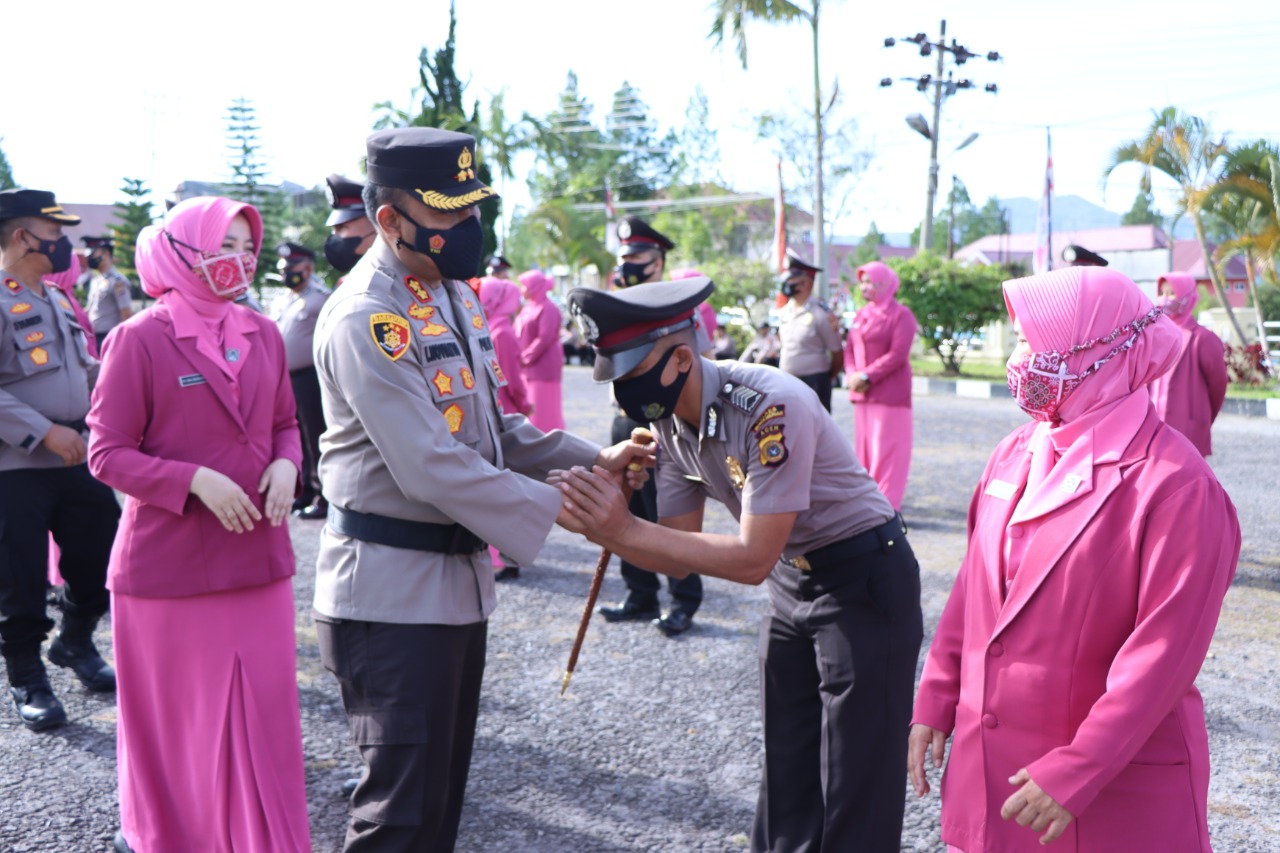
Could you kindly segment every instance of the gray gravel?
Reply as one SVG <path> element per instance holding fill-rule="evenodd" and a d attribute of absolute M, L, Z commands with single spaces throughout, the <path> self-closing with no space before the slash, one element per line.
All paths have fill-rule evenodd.
<path fill-rule="evenodd" d="M 567 697 L 559 697 L 560 681 L 597 554 L 595 547 L 557 530 L 520 581 L 500 587 L 500 606 L 493 620 L 476 750 L 458 847 L 460 851 L 619 853 L 623 851 L 745 851 L 754 807 L 762 747 L 757 709 L 756 631 L 766 603 L 763 590 L 710 579 L 692 632 L 670 641 L 648 625 L 593 623 Z M 1232 852 L 1280 850 L 1280 605 L 1280 515 L 1275 488 L 1280 476 L 1280 422 L 1226 416 L 1216 425 L 1213 465 L 1239 508 L 1245 539 L 1239 572 L 1199 683 L 1205 695 L 1214 758 L 1209 817 L 1216 850 Z M 0 851 L 78 853 L 109 850 L 116 823 L 113 698 L 85 693 L 63 669 L 51 668 L 54 684 L 73 722 L 60 730 L 36 735 L 22 728 L 9 708 L 0 711 Z M 965 515 L 971 490 L 995 442 L 1024 419 L 1010 401 L 924 397 L 916 398 L 916 455 L 904 510 L 922 567 L 926 632 L 931 634 L 963 553 Z M 347 817 L 339 784 L 358 770 L 333 680 L 320 664 L 309 614 L 318 523 L 291 521 L 300 568 L 297 578 L 299 673 L 314 850 L 339 851 Z M 571 428 L 596 439 L 607 437 L 610 416 L 604 390 L 592 384 L 583 367 L 567 369 L 565 413 Z M 909 796 L 903 850 L 939 852 L 937 794 L 920 802 Z M 624 588 L 614 567 L 603 586 L 602 603 L 622 598 Z M 834 416 L 851 432 L 851 408 L 838 390 Z M 718 508 L 708 516 L 712 529 L 732 531 L 733 521 Z M 105 627 L 99 643 L 110 648 Z"/>

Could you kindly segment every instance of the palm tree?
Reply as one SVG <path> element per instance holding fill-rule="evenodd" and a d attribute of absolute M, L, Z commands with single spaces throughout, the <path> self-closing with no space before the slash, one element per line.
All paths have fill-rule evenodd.
<path fill-rule="evenodd" d="M 1144 170 L 1141 186 L 1142 192 L 1150 192 L 1152 171 L 1161 171 L 1179 185 L 1178 215 L 1185 213 L 1191 216 L 1211 281 L 1230 323 L 1242 346 L 1248 342 L 1229 302 L 1218 268 L 1211 261 L 1202 215 L 1209 191 L 1217 182 L 1221 172 L 1221 162 L 1229 150 L 1224 139 L 1215 140 L 1207 123 L 1201 118 L 1183 113 L 1173 106 L 1157 112 L 1145 136 L 1122 144 L 1112 152 L 1110 163 L 1104 171 L 1103 182 L 1120 164 L 1135 163 L 1142 165 Z"/>
<path fill-rule="evenodd" d="M 713 6 L 714 18 L 709 36 L 720 46 L 727 32 L 734 39 L 737 55 L 745 69 L 747 65 L 746 22 L 753 19 L 773 23 L 785 23 L 800 19 L 809 23 L 812 31 L 813 53 L 813 111 L 815 130 L 816 167 L 814 173 L 814 240 L 816 265 L 826 267 L 826 251 L 824 201 L 824 153 L 825 141 L 823 100 L 819 69 L 819 27 L 821 0 L 811 0 L 805 5 L 783 0 L 715 0 Z M 826 283 L 824 277 L 819 281 L 820 293 L 826 293 Z"/>

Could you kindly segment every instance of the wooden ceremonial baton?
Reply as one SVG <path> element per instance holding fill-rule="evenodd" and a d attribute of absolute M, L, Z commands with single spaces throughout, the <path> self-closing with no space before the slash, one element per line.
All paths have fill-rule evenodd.
<path fill-rule="evenodd" d="M 562 682 L 560 695 L 564 696 L 577 662 L 611 556 L 611 551 L 604 546 L 597 562 L 584 609 Z M 652 444 L 653 436 L 649 429 L 637 427 L 633 430 L 631 436 L 632 441 L 644 445 Z M 624 501 L 629 502 L 632 491 L 624 479 L 622 490 Z M 633 471 L 643 470 L 641 463 L 633 461 L 628 466 L 628 470 Z"/>

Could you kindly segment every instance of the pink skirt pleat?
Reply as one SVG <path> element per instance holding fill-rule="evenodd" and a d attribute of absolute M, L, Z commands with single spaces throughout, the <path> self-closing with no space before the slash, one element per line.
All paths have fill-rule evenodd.
<path fill-rule="evenodd" d="M 901 509 L 908 478 L 913 442 L 913 425 L 912 408 L 908 406 L 892 406 L 875 403 L 860 402 L 854 404 L 855 454 L 896 511 Z"/>
<path fill-rule="evenodd" d="M 565 422 L 562 411 L 562 392 L 561 381 L 548 381 L 526 380 L 534 410 L 529 419 L 532 423 L 544 432 L 565 428 Z"/>
<path fill-rule="evenodd" d="M 293 595 L 289 578 L 258 587 L 182 598 L 150 599 L 118 594 L 112 595 L 112 627 L 118 687 L 118 774 L 122 833 L 135 852 L 206 851 L 217 853 L 310 853 L 310 842 L 297 685 Z"/>

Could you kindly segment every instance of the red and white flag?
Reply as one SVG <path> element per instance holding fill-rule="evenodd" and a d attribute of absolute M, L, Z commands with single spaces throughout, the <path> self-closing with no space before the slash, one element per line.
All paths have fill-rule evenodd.
<path fill-rule="evenodd" d="M 781 273 L 787 269 L 787 240 L 785 222 L 785 205 L 782 178 L 782 163 L 780 158 L 777 163 L 777 190 L 775 198 L 775 231 L 771 259 L 775 265 L 775 271 Z"/>
<path fill-rule="evenodd" d="M 606 228 L 605 247 L 611 253 L 616 254 L 620 244 L 617 237 L 615 223 L 616 214 L 612 192 L 606 178 L 605 185 L 605 200 Z"/>
<path fill-rule="evenodd" d="M 1053 164 L 1051 150 L 1051 138 L 1047 127 L 1046 132 L 1047 154 L 1047 163 L 1043 195 L 1036 226 L 1036 237 L 1032 268 L 1034 275 L 1046 272 L 1053 268 L 1052 208 L 1053 188 Z"/>

